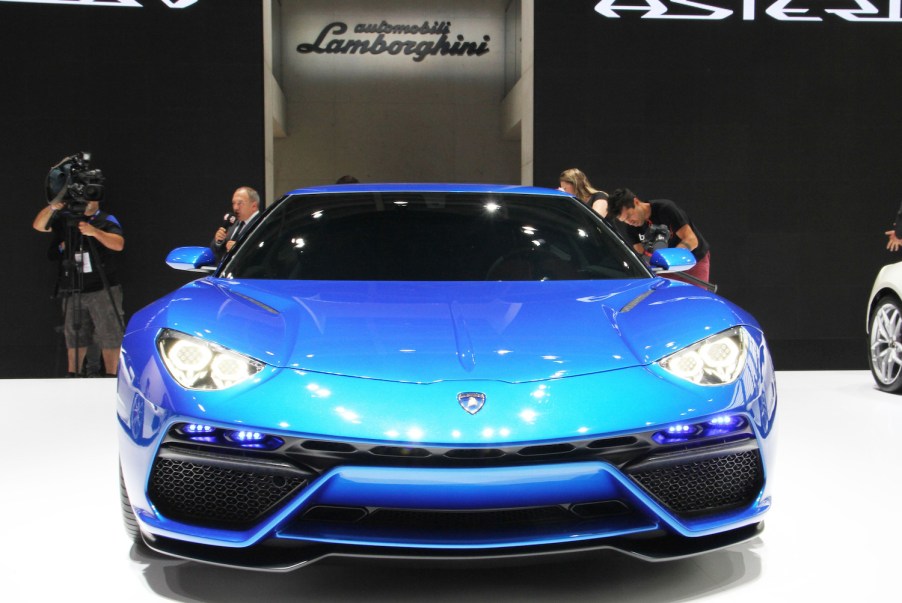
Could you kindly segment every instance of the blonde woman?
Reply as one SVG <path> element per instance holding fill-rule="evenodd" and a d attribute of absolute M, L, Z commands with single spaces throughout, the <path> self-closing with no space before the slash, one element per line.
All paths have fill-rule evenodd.
<path fill-rule="evenodd" d="M 606 217 L 607 211 L 607 193 L 594 188 L 589 181 L 586 175 L 580 170 L 576 168 L 570 168 L 562 172 L 559 179 L 560 184 L 559 188 L 564 191 L 576 197 L 602 217 Z"/>

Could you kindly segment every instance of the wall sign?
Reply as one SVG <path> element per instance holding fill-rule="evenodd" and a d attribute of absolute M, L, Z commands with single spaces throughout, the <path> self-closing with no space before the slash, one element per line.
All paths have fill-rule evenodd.
<path fill-rule="evenodd" d="M 489 52 L 490 35 L 484 35 L 481 42 L 469 41 L 461 34 L 456 35 L 454 41 L 450 41 L 451 29 L 451 21 L 427 21 L 421 24 L 391 24 L 384 20 L 377 24 L 358 24 L 353 27 L 353 37 L 343 37 L 349 30 L 349 26 L 343 22 L 332 22 L 323 28 L 313 43 L 302 43 L 297 46 L 297 52 L 303 54 L 341 54 L 378 55 L 382 54 L 410 56 L 414 62 L 421 62 L 431 56 L 478 57 Z M 402 39 L 393 39 L 399 35 Z M 392 36 L 391 41 L 385 36 Z"/>
<path fill-rule="evenodd" d="M 136 0 L 0 0 L 0 2 L 11 2 L 41 4 L 71 5 L 92 6 L 103 6 L 134 7 L 143 8 L 142 4 Z M 198 0 L 159 0 L 170 8 L 181 9 L 195 4 Z"/>
<path fill-rule="evenodd" d="M 756 2 L 766 6 L 765 12 L 769 17 L 781 21 L 823 21 L 827 18 L 837 18 L 854 22 L 879 22 L 902 23 L 902 0 L 847 0 L 848 8 L 824 8 L 819 2 L 798 0 L 710 0 L 704 3 L 690 0 L 601 0 L 595 7 L 596 12 L 607 18 L 616 19 L 627 13 L 639 13 L 643 19 L 698 20 L 724 20 L 740 13 L 743 20 L 752 21 L 756 19 Z M 833 6 L 843 4 L 837 1 Z"/>

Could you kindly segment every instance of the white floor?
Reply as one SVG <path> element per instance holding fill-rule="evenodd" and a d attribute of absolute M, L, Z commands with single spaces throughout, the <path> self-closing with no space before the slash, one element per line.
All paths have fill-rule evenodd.
<path fill-rule="evenodd" d="M 259 574 L 149 556 L 132 547 L 123 530 L 119 508 L 112 380 L 0 380 L 0 407 L 5 413 L 0 439 L 0 552 L 0 591 L 5 601 L 68 601 L 89 596 L 98 601 L 210 601 L 214 602 L 281 601 L 519 601 L 523 600 L 649 602 L 702 600 L 758 603 L 768 597 L 868 601 L 896 600 L 902 523 L 898 520 L 902 426 L 902 398 L 876 391 L 867 371 L 778 373 L 780 428 L 774 503 L 762 536 L 751 543 L 684 561 L 649 564 L 611 553 L 573 561 L 509 567 L 418 567 L 377 564 L 320 563 L 290 574 Z"/>

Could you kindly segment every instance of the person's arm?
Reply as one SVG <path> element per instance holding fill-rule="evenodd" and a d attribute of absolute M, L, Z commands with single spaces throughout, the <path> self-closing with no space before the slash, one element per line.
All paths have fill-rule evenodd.
<path fill-rule="evenodd" d="M 685 224 L 674 233 L 680 240 L 675 247 L 681 247 L 692 251 L 698 247 L 698 239 L 695 233 L 689 224 Z"/>
<path fill-rule="evenodd" d="M 606 198 L 599 198 L 592 203 L 592 209 L 602 217 L 607 217 L 608 201 Z"/>
<path fill-rule="evenodd" d="M 657 217 L 653 212 L 652 217 L 652 221 L 657 224 L 666 224 L 672 233 L 670 243 L 673 243 L 674 238 L 679 239 L 673 247 L 684 248 L 692 252 L 700 245 L 698 237 L 691 225 L 689 217 L 684 210 L 671 201 L 662 200 L 657 207 Z M 656 202 L 652 201 L 653 207 Z"/>
<path fill-rule="evenodd" d="M 56 211 L 60 210 L 65 206 L 60 202 L 53 202 L 45 207 L 38 213 L 33 222 L 33 228 L 40 232 L 49 232 L 53 229 L 50 228 L 50 223 Z"/>
<path fill-rule="evenodd" d="M 894 229 L 886 231 L 884 234 L 888 237 L 888 242 L 886 247 L 889 251 L 894 252 L 898 250 L 902 247 L 902 206 L 901 204 L 894 222 Z"/>
<path fill-rule="evenodd" d="M 120 234 L 104 231 L 97 228 L 86 221 L 78 222 L 78 228 L 82 235 L 94 237 L 100 244 L 109 249 L 115 251 L 122 251 L 124 248 L 124 237 Z"/>

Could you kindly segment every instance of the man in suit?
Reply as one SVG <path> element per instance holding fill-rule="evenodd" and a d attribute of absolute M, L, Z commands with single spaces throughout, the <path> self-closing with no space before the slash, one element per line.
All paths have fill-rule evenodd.
<path fill-rule="evenodd" d="M 222 258 L 240 239 L 250 228 L 259 217 L 260 207 L 260 198 L 258 193 L 250 187 L 240 187 L 234 193 L 232 199 L 232 206 L 236 221 L 227 228 L 223 226 L 216 231 L 211 247 L 218 260 Z"/>
<path fill-rule="evenodd" d="M 888 237 L 887 249 L 894 252 L 902 248 L 902 206 L 900 206 L 896 216 L 892 230 L 885 231 L 885 233 Z"/>

